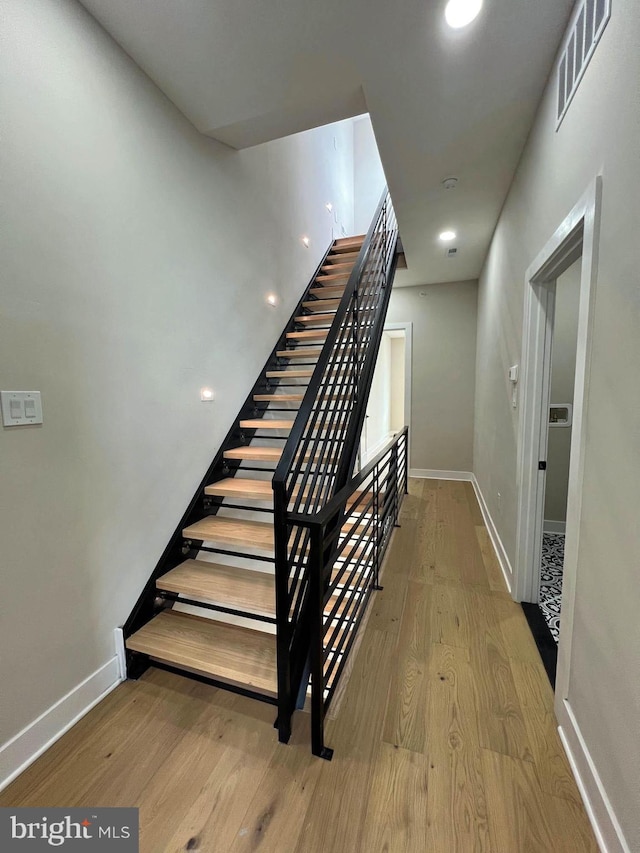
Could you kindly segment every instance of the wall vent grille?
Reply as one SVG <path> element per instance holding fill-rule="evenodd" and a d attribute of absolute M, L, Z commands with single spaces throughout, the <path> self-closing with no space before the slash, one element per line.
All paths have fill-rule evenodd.
<path fill-rule="evenodd" d="M 611 0 L 583 0 L 576 8 L 566 35 L 558 66 L 558 86 L 557 127 L 559 127 L 568 109 L 586 69 L 611 15 Z"/>

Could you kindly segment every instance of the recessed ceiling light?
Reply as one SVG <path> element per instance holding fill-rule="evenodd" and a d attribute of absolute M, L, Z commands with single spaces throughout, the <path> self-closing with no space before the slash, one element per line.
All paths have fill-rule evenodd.
<path fill-rule="evenodd" d="M 305 236 L 303 237 L 302 238 L 302 242 L 304 246 L 308 248 L 310 245 L 310 241 L 309 237 Z"/>
<path fill-rule="evenodd" d="M 444 242 L 449 242 L 455 239 L 457 235 L 455 231 L 449 230 L 445 230 L 439 234 L 439 239 Z"/>
<path fill-rule="evenodd" d="M 464 27 L 473 21 L 479 14 L 483 5 L 483 0 L 449 0 L 445 10 L 445 18 L 450 27 L 456 29 Z"/>
<path fill-rule="evenodd" d="M 276 295 L 272 293 L 267 296 L 266 300 L 269 305 L 273 307 L 277 306 L 277 299 Z"/>
<path fill-rule="evenodd" d="M 201 401 L 212 401 L 214 398 L 214 394 L 213 389 L 207 387 L 201 388 Z"/>

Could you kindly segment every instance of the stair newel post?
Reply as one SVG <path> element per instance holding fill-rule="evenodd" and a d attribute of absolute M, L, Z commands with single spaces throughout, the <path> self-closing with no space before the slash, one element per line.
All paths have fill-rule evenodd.
<path fill-rule="evenodd" d="M 405 427 L 403 438 L 403 448 L 404 470 L 404 495 L 408 494 L 408 475 L 409 471 L 408 466 L 409 461 L 408 457 L 409 451 L 409 436 L 407 427 Z"/>
<path fill-rule="evenodd" d="M 393 489 L 393 512 L 394 526 L 399 527 L 398 520 L 399 512 L 398 489 L 399 485 L 398 478 L 398 447 L 396 442 L 392 446 L 392 453 L 390 477 L 390 485 Z"/>
<path fill-rule="evenodd" d="M 285 483 L 273 480 L 274 496 L 274 542 L 275 572 L 277 674 L 278 690 L 278 713 L 277 726 L 280 743 L 288 743 L 291 733 L 291 719 L 293 708 L 293 701 L 291 693 L 290 644 L 289 604 L 288 534 L 286 488 Z"/>
<path fill-rule="evenodd" d="M 315 524 L 310 529 L 309 577 L 310 643 L 311 703 L 311 724 L 312 754 L 330 760 L 334 751 L 324 745 L 324 718 L 325 714 L 324 691 L 324 651 L 323 647 L 324 631 L 324 529 L 324 525 Z"/>
<path fill-rule="evenodd" d="M 379 469 L 377 464 L 373 473 L 373 498 L 374 530 L 373 546 L 374 554 L 374 590 L 380 590 L 379 577 L 380 562 L 379 557 L 380 527 L 380 492 Z"/>

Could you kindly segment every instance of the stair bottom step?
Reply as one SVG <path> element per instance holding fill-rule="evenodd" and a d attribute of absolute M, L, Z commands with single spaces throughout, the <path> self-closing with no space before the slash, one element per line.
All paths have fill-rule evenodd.
<path fill-rule="evenodd" d="M 244 688 L 273 698 L 277 696 L 276 642 L 273 635 L 169 610 L 161 613 L 125 641 L 127 648 L 147 655 L 155 660 L 238 687 Z"/>

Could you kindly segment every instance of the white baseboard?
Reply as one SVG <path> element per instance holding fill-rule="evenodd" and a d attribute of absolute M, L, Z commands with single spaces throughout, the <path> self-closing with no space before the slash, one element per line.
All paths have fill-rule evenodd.
<path fill-rule="evenodd" d="M 543 523 L 543 528 L 544 532 L 548 533 L 559 534 L 565 534 L 566 526 L 566 522 L 557 521 L 549 520 L 545 519 Z"/>
<path fill-rule="evenodd" d="M 631 853 L 631 848 L 627 843 L 589 751 L 567 699 L 556 702 L 556 711 L 559 723 L 559 734 L 582 798 L 597 841 L 602 853 Z"/>
<path fill-rule="evenodd" d="M 0 791 L 10 783 L 121 682 L 122 678 L 119 669 L 118 657 L 114 656 L 0 748 Z"/>
<path fill-rule="evenodd" d="M 447 480 L 464 481 L 473 481 L 473 475 L 471 472 L 438 470 L 426 469 L 410 469 L 409 473 L 409 477 Z"/>
<path fill-rule="evenodd" d="M 513 570 L 508 556 L 489 511 L 485 500 L 475 475 L 472 475 L 471 479 L 483 518 L 499 562 L 509 593 L 512 593 L 513 574 Z"/>

